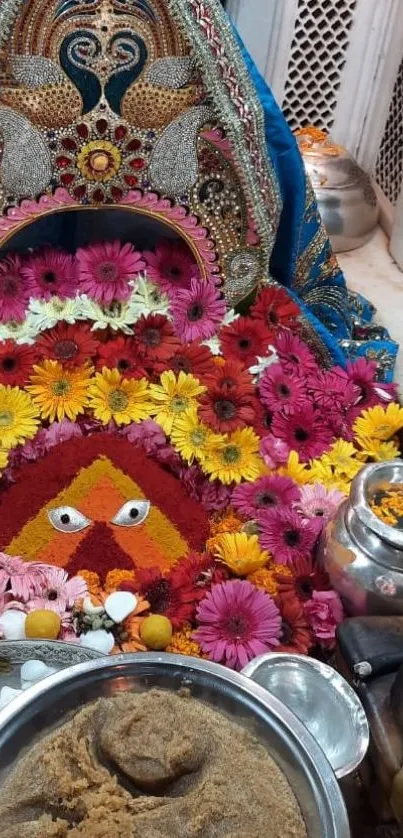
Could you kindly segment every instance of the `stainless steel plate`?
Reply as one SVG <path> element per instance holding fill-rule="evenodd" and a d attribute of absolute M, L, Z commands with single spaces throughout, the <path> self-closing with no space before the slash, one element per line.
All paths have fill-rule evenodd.
<path fill-rule="evenodd" d="M 24 640 L 10 641 L 0 640 L 0 689 L 4 686 L 9 686 L 15 689 L 21 689 L 20 668 L 23 663 L 31 659 L 39 660 L 56 669 L 63 669 L 72 665 L 95 659 L 100 657 L 99 652 L 73 644 L 57 641 L 41 640 Z"/>
<path fill-rule="evenodd" d="M 364 758 L 369 742 L 369 729 L 367 719 L 360 701 L 345 679 L 330 666 L 308 657 L 283 653 L 268 653 L 253 660 L 244 668 L 243 673 L 279 699 L 302 721 L 320 745 L 338 778 L 344 777 L 354 771 Z"/>

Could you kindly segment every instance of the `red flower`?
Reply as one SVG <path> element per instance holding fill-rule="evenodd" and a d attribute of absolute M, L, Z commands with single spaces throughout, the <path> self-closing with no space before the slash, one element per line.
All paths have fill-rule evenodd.
<path fill-rule="evenodd" d="M 37 354 L 34 348 L 26 345 L 19 345 L 10 339 L 0 343 L 0 381 L 1 385 L 22 386 L 25 384 L 32 373 L 32 366 L 37 360 Z"/>
<path fill-rule="evenodd" d="M 187 557 L 181 560 L 172 570 L 170 575 L 170 579 L 174 589 L 179 592 L 183 602 L 188 602 L 195 605 L 203 599 L 209 591 L 212 585 L 224 581 L 228 578 L 228 574 L 225 568 L 219 568 L 213 558 L 208 554 L 190 553 Z"/>
<path fill-rule="evenodd" d="M 255 411 L 248 396 L 244 396 L 236 390 L 228 392 L 223 392 L 223 390 L 218 388 L 214 388 L 208 390 L 199 400 L 199 416 L 204 422 L 215 430 L 221 433 L 229 433 L 238 428 L 242 428 L 253 423 L 255 416 Z"/>
<path fill-rule="evenodd" d="M 82 324 L 69 325 L 60 322 L 52 329 L 43 334 L 37 341 L 36 346 L 39 355 L 46 359 L 57 361 L 66 367 L 82 366 L 89 361 L 96 355 L 99 345 L 99 341 L 95 338 L 88 325 Z"/>
<path fill-rule="evenodd" d="M 214 374 L 206 376 L 204 382 L 209 389 L 215 389 L 220 390 L 224 393 L 236 392 L 244 397 L 254 397 L 255 391 L 251 375 L 243 368 L 242 364 L 237 361 L 226 361 L 225 363 L 215 368 Z"/>
<path fill-rule="evenodd" d="M 301 603 L 296 596 L 291 593 L 286 593 L 277 597 L 276 602 L 280 610 L 282 621 L 282 626 L 281 645 L 276 648 L 276 651 L 282 652 L 302 654 L 308 654 L 314 643 L 313 635 L 306 617 Z"/>
<path fill-rule="evenodd" d="M 164 368 L 172 369 L 175 374 L 179 374 L 182 371 L 187 374 L 192 374 L 201 381 L 205 376 L 214 375 L 216 368 L 213 361 L 213 357 L 208 347 L 202 345 L 194 342 L 188 345 L 182 345 L 178 347 L 174 353 L 168 360 Z"/>
<path fill-rule="evenodd" d="M 172 355 L 175 350 L 179 347 L 180 343 L 178 339 L 174 334 L 170 323 L 164 315 L 154 315 L 150 315 L 141 317 L 134 327 L 134 333 L 137 350 L 143 364 L 146 366 L 155 362 L 166 362 Z"/>
<path fill-rule="evenodd" d="M 263 405 L 258 399 L 253 399 L 253 405 L 255 412 L 255 418 L 253 424 L 253 429 L 257 435 L 263 438 L 269 433 L 272 423 L 274 414 Z"/>
<path fill-rule="evenodd" d="M 192 620 L 194 612 L 194 605 L 192 601 L 188 601 L 189 590 L 182 591 L 175 587 L 170 577 L 162 574 L 157 567 L 146 569 L 136 568 L 137 591 L 150 603 L 150 610 L 152 614 L 162 614 L 170 619 L 172 624 L 175 629 L 179 629 L 186 623 Z M 121 590 L 127 590 L 130 583 L 122 583 Z"/>
<path fill-rule="evenodd" d="M 250 311 L 251 316 L 257 320 L 261 320 L 271 329 L 278 327 L 289 328 L 296 330 L 300 328 L 299 318 L 301 313 L 299 308 L 289 295 L 287 291 L 276 286 L 266 286 L 260 293 L 255 303 L 252 307 Z"/>
<path fill-rule="evenodd" d="M 331 590 L 330 581 L 328 575 L 323 569 L 316 565 L 314 559 L 310 556 L 296 558 L 289 567 L 294 576 L 282 576 L 278 581 L 279 590 L 281 594 L 292 593 L 297 596 L 300 601 L 305 602 L 311 599 L 314 591 Z"/>
<path fill-rule="evenodd" d="M 117 368 L 122 375 L 127 378 L 141 378 L 146 376 L 146 373 L 139 358 L 136 350 L 136 346 L 132 338 L 126 338 L 122 336 L 100 345 L 96 365 L 99 370 L 106 366 L 111 369 Z"/>
<path fill-rule="evenodd" d="M 228 326 L 224 326 L 220 332 L 220 338 L 223 355 L 227 358 L 241 361 L 245 368 L 255 364 L 257 356 L 261 356 L 267 354 L 268 345 L 273 336 L 273 332 L 267 329 L 265 323 L 253 321 L 250 317 L 240 317 Z"/>

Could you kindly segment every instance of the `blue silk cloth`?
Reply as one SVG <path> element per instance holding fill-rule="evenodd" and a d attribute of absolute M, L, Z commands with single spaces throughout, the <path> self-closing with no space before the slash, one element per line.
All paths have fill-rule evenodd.
<path fill-rule="evenodd" d="M 288 288 L 328 347 L 334 362 L 344 365 L 346 361 L 361 357 L 377 361 L 380 380 L 392 381 L 398 346 L 390 337 L 388 332 L 373 323 L 374 309 L 365 299 L 348 291 L 343 273 L 332 253 L 330 241 L 324 231 L 314 195 L 307 178 L 299 148 L 282 112 L 236 32 L 238 42 L 264 111 L 267 148 L 269 159 L 275 171 L 281 192 L 282 209 L 270 265 L 272 277 Z"/>

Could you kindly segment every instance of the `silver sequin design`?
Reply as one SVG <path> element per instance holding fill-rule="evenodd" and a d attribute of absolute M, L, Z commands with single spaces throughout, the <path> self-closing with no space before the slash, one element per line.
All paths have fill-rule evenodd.
<path fill-rule="evenodd" d="M 179 89 L 195 81 L 196 71 L 194 63 L 191 57 L 170 57 L 158 59 L 154 61 L 148 70 L 146 76 L 148 82 L 157 86 L 173 89 Z"/>
<path fill-rule="evenodd" d="M 88 527 L 91 523 L 90 519 L 89 519 L 78 510 L 73 507 L 67 506 L 61 506 L 56 508 L 48 510 L 48 518 L 53 527 L 58 531 L 68 533 L 73 533 L 78 532 Z"/>
<path fill-rule="evenodd" d="M 51 59 L 40 56 L 23 56 L 17 55 L 12 57 L 10 64 L 13 76 L 16 81 L 28 88 L 34 89 L 46 85 L 61 83 L 65 80 L 64 74 L 59 66 Z"/>
<path fill-rule="evenodd" d="M 235 254 L 230 256 L 227 262 L 227 281 L 224 290 L 227 302 L 229 305 L 236 304 L 241 299 L 245 298 L 257 285 L 261 278 L 262 270 L 261 260 L 259 254 L 250 250 L 242 250 Z"/>
<path fill-rule="evenodd" d="M 50 155 L 41 133 L 23 116 L 6 107 L 0 107 L 0 134 L 4 143 L 4 149 L 0 169 L 0 177 L 4 192 L 19 198 L 24 197 L 34 196 L 44 191 L 51 181 L 52 173 L 52 165 Z"/>
<path fill-rule="evenodd" d="M 118 526 L 127 527 L 134 527 L 139 525 L 144 522 L 148 515 L 150 510 L 150 502 L 146 500 L 128 500 L 121 508 L 112 520 L 112 523 Z"/>
<path fill-rule="evenodd" d="M 20 8 L 23 4 L 25 0 L 3 0 L 0 3 L 0 46 L 4 44 L 7 41 Z"/>
<path fill-rule="evenodd" d="M 213 109 L 207 105 L 201 105 L 190 109 L 173 122 L 165 129 L 157 143 L 151 158 L 149 173 L 152 186 L 163 194 L 175 196 L 185 193 L 194 186 L 198 179 L 199 171 L 197 152 L 197 139 L 199 130 L 214 117 Z"/>

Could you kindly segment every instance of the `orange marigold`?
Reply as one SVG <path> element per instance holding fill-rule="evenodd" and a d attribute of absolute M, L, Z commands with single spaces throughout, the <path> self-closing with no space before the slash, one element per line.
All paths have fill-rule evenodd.
<path fill-rule="evenodd" d="M 145 612 L 149 610 L 150 604 L 144 599 L 139 596 L 136 608 L 123 624 L 123 629 L 127 636 L 127 638 L 121 645 L 120 651 L 127 652 L 146 651 L 146 647 L 143 642 L 140 636 L 140 628 L 145 618 Z"/>
<path fill-rule="evenodd" d="M 210 530 L 211 536 L 215 536 L 227 533 L 239 532 L 243 526 L 243 521 L 234 513 L 232 509 L 229 509 L 223 514 L 214 517 L 210 523 Z"/>
<path fill-rule="evenodd" d="M 108 572 L 106 577 L 105 588 L 105 592 L 108 594 L 115 591 L 119 590 L 121 582 L 131 581 L 134 582 L 135 580 L 135 575 L 134 571 L 115 569 Z"/>
<path fill-rule="evenodd" d="M 272 567 L 270 568 L 262 568 L 255 571 L 247 576 L 247 579 L 258 588 L 263 590 L 274 598 L 278 593 L 278 586 L 276 581 L 275 574 Z"/>
<path fill-rule="evenodd" d="M 200 646 L 196 641 L 192 639 L 192 634 L 193 630 L 190 625 L 186 624 L 181 630 L 174 632 L 171 642 L 165 651 L 168 652 L 185 655 L 196 657 L 203 657 Z"/>
<path fill-rule="evenodd" d="M 99 597 L 102 593 L 99 575 L 95 572 L 87 570 L 82 570 L 77 574 L 86 581 L 89 594 L 95 597 Z"/>

